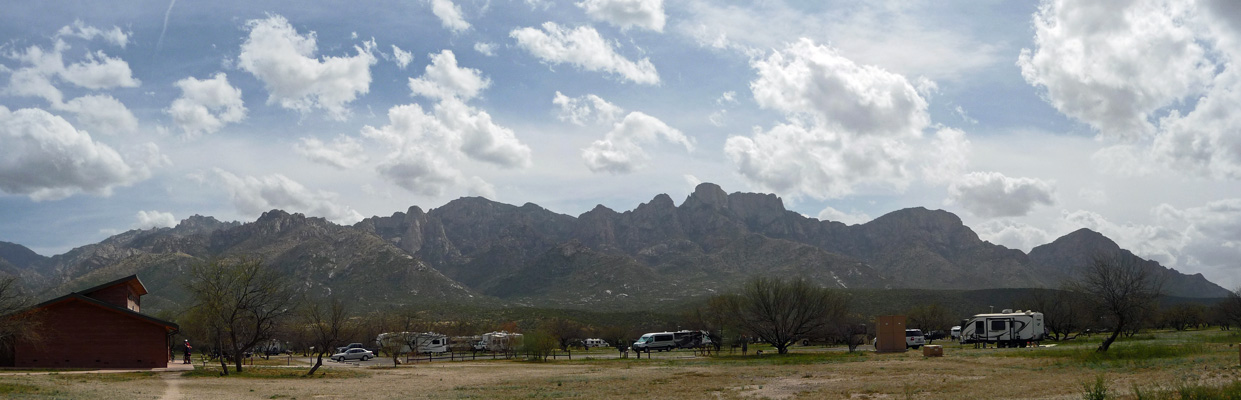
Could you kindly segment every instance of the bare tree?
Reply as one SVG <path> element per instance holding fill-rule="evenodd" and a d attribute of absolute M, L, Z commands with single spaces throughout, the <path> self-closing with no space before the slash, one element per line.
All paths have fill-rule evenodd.
<path fill-rule="evenodd" d="M 313 375 L 322 365 L 322 359 L 325 354 L 331 355 L 334 349 L 343 339 L 352 335 L 354 326 L 350 323 L 347 308 L 338 298 L 333 297 L 325 303 L 306 300 L 300 316 L 303 324 L 308 328 L 310 340 L 316 351 L 317 357 L 316 362 L 308 372 L 307 376 Z"/>
<path fill-rule="evenodd" d="M 742 330 L 775 347 L 780 354 L 787 354 L 789 346 L 801 339 L 824 332 L 832 324 L 842 322 L 848 311 L 848 298 L 843 294 L 824 288 L 816 287 L 801 278 L 787 282 L 779 280 L 760 277 L 749 281 L 738 295 L 723 297 L 730 305 L 731 313 L 737 317 L 737 324 Z"/>
<path fill-rule="evenodd" d="M 36 310 L 24 310 L 29 307 L 31 302 L 26 294 L 19 287 L 17 277 L 5 277 L 0 279 L 0 353 L 10 353 L 3 355 L 10 356 L 14 345 L 17 341 L 28 342 L 39 342 L 39 331 L 42 323 Z"/>
<path fill-rule="evenodd" d="M 1169 307 L 1161 312 L 1160 319 L 1160 326 L 1167 328 L 1171 328 L 1180 331 L 1192 328 L 1196 328 L 1203 323 L 1207 309 L 1203 304 L 1184 303 Z"/>
<path fill-rule="evenodd" d="M 910 310 L 907 314 L 908 321 L 907 326 L 911 328 L 917 328 L 923 330 L 930 338 L 931 333 L 935 331 L 942 333 L 948 331 L 955 321 L 948 310 L 938 303 L 933 303 L 928 305 L 917 306 Z"/>
<path fill-rule="evenodd" d="M 1241 287 L 1229 293 L 1228 297 L 1224 299 L 1211 308 L 1222 329 L 1226 329 L 1231 326 L 1237 326 L 1241 327 Z"/>
<path fill-rule="evenodd" d="M 1082 293 L 1071 291 L 1045 290 L 1034 290 L 1026 301 L 1030 309 L 1044 313 L 1044 324 L 1054 340 L 1066 340 L 1073 339 L 1085 329 L 1086 322 L 1092 318 L 1089 306 L 1089 299 L 1084 297 Z"/>
<path fill-rule="evenodd" d="M 567 350 L 569 345 L 575 340 L 581 339 L 584 329 L 583 325 L 579 322 L 563 318 L 554 318 L 544 322 L 540 330 L 544 331 L 551 335 L 556 341 L 560 349 L 563 351 Z"/>
<path fill-rule="evenodd" d="M 271 339 L 278 325 L 291 311 L 292 296 L 280 274 L 256 259 L 242 258 L 233 260 L 215 260 L 191 265 L 189 281 L 185 286 L 193 297 L 195 306 L 191 311 L 195 316 L 194 320 L 205 325 L 206 330 L 214 340 L 217 349 L 230 352 L 237 372 L 243 372 L 242 361 L 245 352 L 250 351 L 256 344 Z M 228 374 L 228 369 L 221 355 L 222 374 Z"/>
<path fill-rule="evenodd" d="M 1071 286 L 1078 291 L 1088 294 L 1100 312 L 1110 325 L 1111 333 L 1098 347 L 1097 352 L 1106 352 L 1110 346 L 1122 332 L 1132 330 L 1137 327 L 1154 312 L 1157 306 L 1157 300 L 1162 290 L 1162 281 L 1153 269 L 1143 264 L 1139 258 L 1130 254 L 1113 254 L 1095 257 L 1084 269 L 1078 282 Z"/>

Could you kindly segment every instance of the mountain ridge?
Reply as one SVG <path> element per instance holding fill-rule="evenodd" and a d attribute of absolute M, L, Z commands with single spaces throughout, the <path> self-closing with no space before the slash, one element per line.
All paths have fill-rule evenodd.
<path fill-rule="evenodd" d="M 438 298 L 442 300 L 557 307 L 653 307 L 652 303 L 699 297 L 731 290 L 753 276 L 802 277 L 825 287 L 885 289 L 890 288 L 939 289 L 1054 288 L 1075 276 L 1075 270 L 1099 252 L 1113 252 L 1136 258 L 1165 277 L 1169 294 L 1190 297 L 1221 297 L 1228 292 L 1198 274 L 1187 275 L 1132 254 L 1098 232 L 1081 229 L 1026 252 L 985 242 L 953 213 L 917 207 L 893 211 L 861 225 L 810 218 L 784 208 L 783 200 L 775 194 L 726 192 L 716 184 L 703 183 L 678 206 L 668 194 L 659 194 L 629 210 L 619 212 L 600 205 L 575 217 L 556 213 L 530 202 L 517 207 L 479 197 L 463 197 L 426 211 L 415 205 L 387 216 L 373 216 L 348 226 L 281 210 L 270 210 L 251 222 L 225 222 L 195 214 L 173 227 L 129 231 L 50 257 L 32 257 L 19 250 L 0 253 L 0 273 L 24 273 L 45 287 L 61 288 L 104 280 L 113 275 L 144 273 L 143 281 L 163 288 L 152 291 L 157 307 L 174 308 L 186 300 L 175 282 L 189 264 L 223 257 L 256 256 L 287 274 L 300 290 L 317 295 L 346 294 L 365 302 L 391 304 Z M 24 261 L 24 269 L 4 255 Z"/>

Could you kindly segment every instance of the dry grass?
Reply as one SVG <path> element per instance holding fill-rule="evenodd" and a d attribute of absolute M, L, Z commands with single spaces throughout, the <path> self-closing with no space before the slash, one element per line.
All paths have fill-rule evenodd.
<path fill-rule="evenodd" d="M 815 352 L 783 356 L 702 358 L 681 360 L 591 360 L 536 363 L 509 361 L 445 362 L 381 368 L 364 368 L 342 365 L 324 366 L 325 376 L 310 379 L 263 377 L 255 367 L 256 375 L 244 378 L 177 377 L 178 392 L 189 398 L 306 399 L 329 398 L 377 398 L 482 399 L 505 398 L 683 398 L 687 399 L 814 398 L 894 399 L 913 398 L 1082 398 L 1083 385 L 1102 375 L 1114 394 L 1129 398 L 1134 387 L 1147 392 L 1193 385 L 1224 386 L 1241 381 L 1237 346 L 1223 343 L 1206 343 L 1183 355 L 1170 355 L 1159 346 L 1178 346 L 1210 333 L 1160 333 L 1160 339 L 1117 343 L 1114 347 L 1144 345 L 1145 350 L 1102 363 L 1079 354 L 1092 345 L 1089 341 L 1049 348 L 1007 349 L 980 349 L 948 345 L 943 358 L 923 358 L 919 352 L 894 354 Z M 158 398 L 171 383 L 156 374 L 134 374 L 123 377 L 98 379 L 57 376 L 0 376 L 0 396 L 22 398 Z M 1144 354 L 1157 355 L 1148 360 Z"/>

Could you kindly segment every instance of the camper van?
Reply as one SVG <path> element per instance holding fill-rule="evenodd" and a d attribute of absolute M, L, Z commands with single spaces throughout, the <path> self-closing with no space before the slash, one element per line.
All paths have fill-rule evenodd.
<path fill-rule="evenodd" d="M 605 340 L 597 338 L 588 338 L 583 341 L 583 346 L 587 348 L 600 347 L 609 347 L 609 344 Z"/>
<path fill-rule="evenodd" d="M 653 333 L 647 333 L 643 335 L 630 346 L 633 350 L 638 352 L 645 351 L 649 353 L 651 350 L 662 351 L 666 351 L 671 350 L 677 347 L 674 332 L 657 332 Z"/>
<path fill-rule="evenodd" d="M 448 351 L 448 336 L 431 332 L 392 332 L 379 334 L 375 342 L 382 347 L 388 348 L 399 347 L 398 353 L 403 354 L 434 354 L 443 353 Z"/>
<path fill-rule="evenodd" d="M 1014 347 L 1026 347 L 1028 342 L 1037 342 L 1043 340 L 1046 333 L 1043 314 L 1029 310 L 1023 311 L 1006 309 L 999 313 L 978 314 L 973 317 L 962 322 L 961 329 L 960 343 L 965 344 L 975 343 L 994 344 L 999 348 Z"/>

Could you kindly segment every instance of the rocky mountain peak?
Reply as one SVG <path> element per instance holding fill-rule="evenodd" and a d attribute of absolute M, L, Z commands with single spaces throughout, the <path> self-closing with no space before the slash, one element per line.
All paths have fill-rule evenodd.
<path fill-rule="evenodd" d="M 27 268 L 36 263 L 46 260 L 48 258 L 38 254 L 26 247 L 19 244 L 6 242 L 0 242 L 0 260 L 4 260 L 19 268 Z"/>
<path fill-rule="evenodd" d="M 729 196 L 721 187 L 715 184 L 704 182 L 695 187 L 694 192 L 690 194 L 682 205 L 682 207 L 690 207 L 705 206 L 709 208 L 719 209 L 728 208 L 729 204 Z"/>
<path fill-rule="evenodd" d="M 217 230 L 239 226 L 240 222 L 222 222 L 213 217 L 195 214 L 179 222 L 172 230 L 178 234 L 185 235 L 210 233 Z"/>

